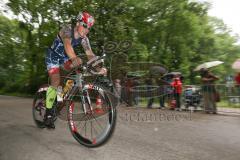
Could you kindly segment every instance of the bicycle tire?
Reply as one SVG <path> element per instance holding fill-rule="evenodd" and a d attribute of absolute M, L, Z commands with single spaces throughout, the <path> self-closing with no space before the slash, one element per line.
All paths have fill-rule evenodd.
<path fill-rule="evenodd" d="M 107 125 L 101 133 L 95 137 L 91 138 L 88 137 L 91 135 L 83 135 L 81 128 L 79 130 L 79 127 L 75 124 L 82 122 L 86 124 L 86 123 L 91 122 L 92 125 L 92 120 L 98 120 L 95 118 L 100 118 L 98 117 L 94 117 L 91 119 L 89 119 L 88 114 L 85 114 L 81 113 L 82 115 L 74 113 L 75 108 L 74 107 L 74 100 L 69 103 L 68 106 L 68 120 L 69 128 L 74 139 L 82 145 L 83 145 L 90 148 L 97 147 L 98 147 L 106 143 L 111 137 L 112 136 L 115 129 L 116 123 L 116 119 L 117 115 L 116 108 L 114 105 L 112 105 L 111 101 L 107 93 L 104 89 L 102 89 L 103 93 L 101 93 L 103 104 L 104 104 L 109 107 L 104 108 L 106 112 L 106 108 L 108 112 L 107 112 L 100 116 L 107 115 L 106 119 Z M 100 92 L 93 89 L 91 90 L 93 91 L 94 90 L 98 95 Z M 102 88 L 100 87 L 95 85 L 96 86 L 92 88 Z M 83 105 L 82 100 L 79 104 Z M 94 113 L 89 115 L 94 116 L 95 116 Z M 94 129 L 96 132 L 95 128 Z"/>
<path fill-rule="evenodd" d="M 45 128 L 44 122 L 45 108 L 46 92 L 47 91 L 40 91 L 42 92 L 37 92 L 34 97 L 32 108 L 32 113 L 34 122 L 38 128 Z"/>
<path fill-rule="evenodd" d="M 32 114 L 34 122 L 38 128 L 44 128 L 46 127 L 44 121 L 44 117 L 46 110 L 46 96 L 48 85 L 42 85 L 35 94 L 32 106 Z M 53 121 L 55 122 L 57 120 L 56 105 L 56 99 L 53 105 L 53 113 L 54 117 Z"/>

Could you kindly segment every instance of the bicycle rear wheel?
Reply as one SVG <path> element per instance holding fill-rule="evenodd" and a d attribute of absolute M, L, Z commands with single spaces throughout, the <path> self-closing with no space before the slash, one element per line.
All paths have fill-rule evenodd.
<path fill-rule="evenodd" d="M 87 147 L 97 147 L 102 145 L 106 143 L 110 138 L 113 134 L 116 122 L 116 107 L 112 105 L 112 104 L 107 92 L 102 88 L 97 86 L 93 86 L 88 91 L 91 103 L 92 104 L 85 103 L 87 109 L 85 114 L 83 109 L 84 101 L 80 96 L 75 96 L 73 100 L 70 103 L 68 109 L 68 117 L 69 127 L 72 134 L 75 139 L 81 144 Z M 92 109 L 93 110 L 89 109 L 91 104 Z M 82 96 L 86 99 L 88 97 Z"/>
<path fill-rule="evenodd" d="M 32 108 L 32 111 L 33 119 L 37 127 L 41 128 L 45 128 L 46 127 L 44 121 L 44 116 L 46 112 L 46 96 L 48 85 L 43 85 L 43 86 L 39 88 L 39 89 L 36 93 L 34 97 Z M 53 121 L 55 122 L 57 119 L 57 115 L 56 110 L 57 104 L 56 99 L 53 105 L 53 117 L 54 115 Z"/>
<path fill-rule="evenodd" d="M 46 109 L 45 107 L 46 99 L 46 91 L 41 91 L 43 92 L 38 92 L 36 93 L 33 101 L 32 110 L 33 119 L 37 127 L 41 128 L 45 128 L 44 121 L 44 117 Z"/>

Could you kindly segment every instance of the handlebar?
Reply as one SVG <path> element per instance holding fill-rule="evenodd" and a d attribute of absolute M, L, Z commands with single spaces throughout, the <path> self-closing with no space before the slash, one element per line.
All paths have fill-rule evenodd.
<path fill-rule="evenodd" d="M 80 72 L 78 71 L 83 72 L 88 72 L 92 74 L 93 75 L 99 75 L 99 73 L 93 70 L 99 65 L 99 64 L 104 63 L 104 59 L 106 56 L 105 54 L 101 56 L 97 56 L 91 59 L 85 64 L 80 65 L 79 67 L 73 68 L 73 71 Z"/>

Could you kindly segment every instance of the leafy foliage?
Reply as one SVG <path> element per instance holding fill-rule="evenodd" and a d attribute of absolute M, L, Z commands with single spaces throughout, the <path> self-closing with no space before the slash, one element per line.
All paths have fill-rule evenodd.
<path fill-rule="evenodd" d="M 100 54 L 104 45 L 111 41 L 118 43 L 126 40 L 131 42 L 131 48 L 123 51 L 107 52 L 109 59 L 109 63 L 112 62 L 112 78 L 119 78 L 132 69 L 124 65 L 128 61 L 133 61 L 138 62 L 143 61 L 160 63 L 168 67 L 169 71 L 181 71 L 185 77 L 185 83 L 194 83 L 196 73 L 192 71 L 197 65 L 203 62 L 213 60 L 221 60 L 226 63 L 222 66 L 216 68 L 216 72 L 222 76 L 224 76 L 230 73 L 235 73 L 231 69 L 231 65 L 238 56 L 240 50 L 240 46 L 236 44 L 238 37 L 234 37 L 230 35 L 230 31 L 222 21 L 214 17 L 208 17 L 207 12 L 210 4 L 194 2 L 187 0 L 147 0 L 143 1 L 135 0 L 104 0 L 100 1 L 94 0 L 44 0 L 38 1 L 34 0 L 30 1 L 24 0 L 10 0 L 7 6 L 21 19 L 15 20 L 10 20 L 3 16 L 0 16 L 0 29 L 1 33 L 0 42 L 0 89 L 9 92 L 15 91 L 33 93 L 39 85 L 47 81 L 47 74 L 44 60 L 46 48 L 51 45 L 62 24 L 70 22 L 78 14 L 79 10 L 86 10 L 93 14 L 96 20 L 95 24 L 89 35 L 93 50 L 96 54 Z M 82 52 L 81 48 L 77 48 L 77 52 Z"/>

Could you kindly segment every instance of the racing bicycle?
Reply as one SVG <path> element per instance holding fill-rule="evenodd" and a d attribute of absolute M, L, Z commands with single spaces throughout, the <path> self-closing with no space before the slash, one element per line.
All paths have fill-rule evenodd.
<path fill-rule="evenodd" d="M 114 106 L 111 100 L 111 92 L 103 86 L 99 84 L 99 82 L 94 81 L 90 83 L 84 80 L 86 76 L 93 75 L 97 75 L 97 73 L 94 69 L 98 64 L 103 62 L 105 56 L 100 56 L 88 61 L 87 63 L 73 70 L 63 77 L 63 81 L 64 87 L 62 96 L 64 101 L 58 103 L 56 99 L 53 106 L 54 114 L 54 122 L 59 118 L 65 118 L 68 122 L 69 128 L 72 135 L 76 141 L 83 145 L 87 147 L 96 147 L 100 146 L 104 144 L 109 140 L 113 133 L 116 123 L 117 112 L 116 111 L 116 106 Z M 41 128 L 45 128 L 44 121 L 44 117 L 46 109 L 46 93 L 49 85 L 45 84 L 40 87 L 37 91 L 34 98 L 32 107 L 33 119 L 37 127 Z"/>

